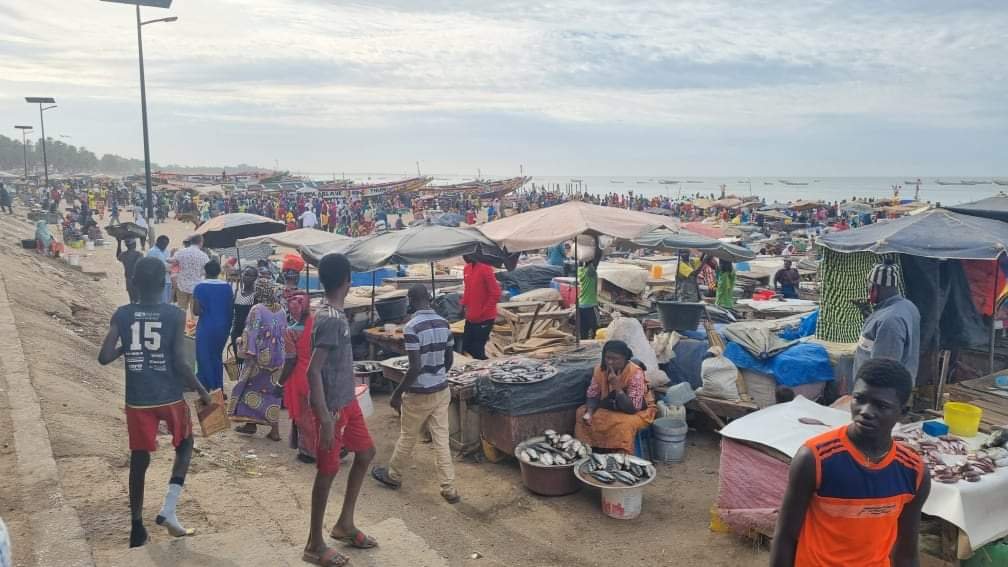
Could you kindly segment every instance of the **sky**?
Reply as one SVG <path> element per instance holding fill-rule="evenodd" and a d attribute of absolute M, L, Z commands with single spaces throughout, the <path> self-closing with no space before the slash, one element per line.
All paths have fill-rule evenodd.
<path fill-rule="evenodd" d="M 247 163 L 301 172 L 415 172 L 419 160 L 423 173 L 517 175 L 520 169 L 537 175 L 852 176 L 1008 176 L 1008 41 L 1008 2 L 957 0 L 730 1 L 576 0 L 373 0 L 363 3 L 322 0 L 175 0 L 171 9 L 144 8 L 143 19 L 178 16 L 178 22 L 143 26 L 152 160 L 161 164 L 208 165 Z M 0 115 L 11 125 L 38 122 L 38 110 L 24 102 L 23 96 L 54 96 L 60 108 L 46 112 L 46 135 L 102 152 L 142 158 L 135 10 L 131 6 L 95 0 L 0 0 Z"/>

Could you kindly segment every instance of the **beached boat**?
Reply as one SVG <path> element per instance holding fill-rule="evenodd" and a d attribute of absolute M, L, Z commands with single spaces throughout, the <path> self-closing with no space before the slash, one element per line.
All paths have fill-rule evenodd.
<path fill-rule="evenodd" d="M 456 184 L 440 186 L 427 186 L 424 191 L 439 194 L 448 193 L 465 193 L 473 195 L 477 195 L 481 198 L 500 198 L 520 188 L 532 179 L 528 175 L 500 180 L 475 180 Z"/>
<path fill-rule="evenodd" d="M 372 198 L 398 194 L 416 193 L 428 185 L 432 181 L 432 177 L 415 177 L 396 181 L 373 183 L 358 183 L 351 181 L 340 181 L 333 183 L 320 184 L 317 188 L 317 192 L 324 198 L 347 197 Z"/>

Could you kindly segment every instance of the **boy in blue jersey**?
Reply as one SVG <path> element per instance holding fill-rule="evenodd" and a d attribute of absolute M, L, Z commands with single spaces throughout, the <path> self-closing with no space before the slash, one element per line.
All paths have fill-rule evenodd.
<path fill-rule="evenodd" d="M 127 426 L 131 453 L 129 484 L 131 519 L 130 548 L 144 545 L 149 539 L 142 520 L 145 474 L 150 461 L 150 452 L 156 450 L 159 422 L 164 421 L 172 434 L 176 455 L 164 503 L 156 519 L 174 537 L 192 535 L 194 531 L 183 527 L 177 519 L 175 510 L 189 466 L 193 447 L 191 420 L 188 407 L 183 398 L 184 389 L 196 390 L 204 407 L 213 405 L 212 399 L 185 361 L 183 350 L 185 315 L 179 308 L 160 302 L 165 282 L 165 266 L 158 258 L 145 257 L 136 262 L 133 284 L 139 301 L 118 308 L 112 318 L 98 357 L 99 364 L 106 365 L 123 356 L 125 361 Z"/>

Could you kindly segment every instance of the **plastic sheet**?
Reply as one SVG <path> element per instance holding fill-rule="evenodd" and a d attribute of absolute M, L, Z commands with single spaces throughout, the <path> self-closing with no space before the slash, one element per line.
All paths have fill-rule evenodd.
<path fill-rule="evenodd" d="M 509 272 L 497 272 L 496 277 L 503 288 L 517 287 L 520 293 L 525 293 L 535 289 L 550 287 L 553 278 L 564 276 L 563 268 L 546 264 L 532 264 L 534 265 L 523 266 Z"/>
<path fill-rule="evenodd" d="M 587 390 L 595 367 L 600 363 L 600 358 L 593 357 L 583 360 L 555 361 L 551 363 L 559 370 L 553 378 L 541 382 L 529 384 L 504 384 L 491 381 L 487 376 L 479 377 L 476 389 L 476 402 L 490 412 L 514 416 L 519 415 L 527 415 L 581 406 L 585 403 Z"/>
<path fill-rule="evenodd" d="M 834 372 L 826 349 L 820 345 L 809 343 L 799 343 L 763 361 L 754 357 L 737 343 L 729 342 L 726 346 L 724 355 L 738 367 L 755 370 L 775 377 L 780 385 L 792 387 L 809 383 L 834 380 Z"/>

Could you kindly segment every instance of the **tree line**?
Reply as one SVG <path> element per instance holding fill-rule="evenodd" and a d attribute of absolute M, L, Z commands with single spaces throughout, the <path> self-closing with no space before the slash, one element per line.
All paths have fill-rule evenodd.
<path fill-rule="evenodd" d="M 144 160 L 126 158 L 112 154 L 105 154 L 100 157 L 83 146 L 79 147 L 51 138 L 46 138 L 46 155 L 50 173 L 103 173 L 113 175 L 126 175 L 144 172 Z M 14 173 L 24 170 L 24 147 L 21 141 L 0 135 L 0 169 Z M 41 171 L 43 156 L 41 142 L 34 142 L 29 141 L 27 145 L 28 163 L 29 171 Z M 152 163 L 153 170 L 159 167 Z"/>

